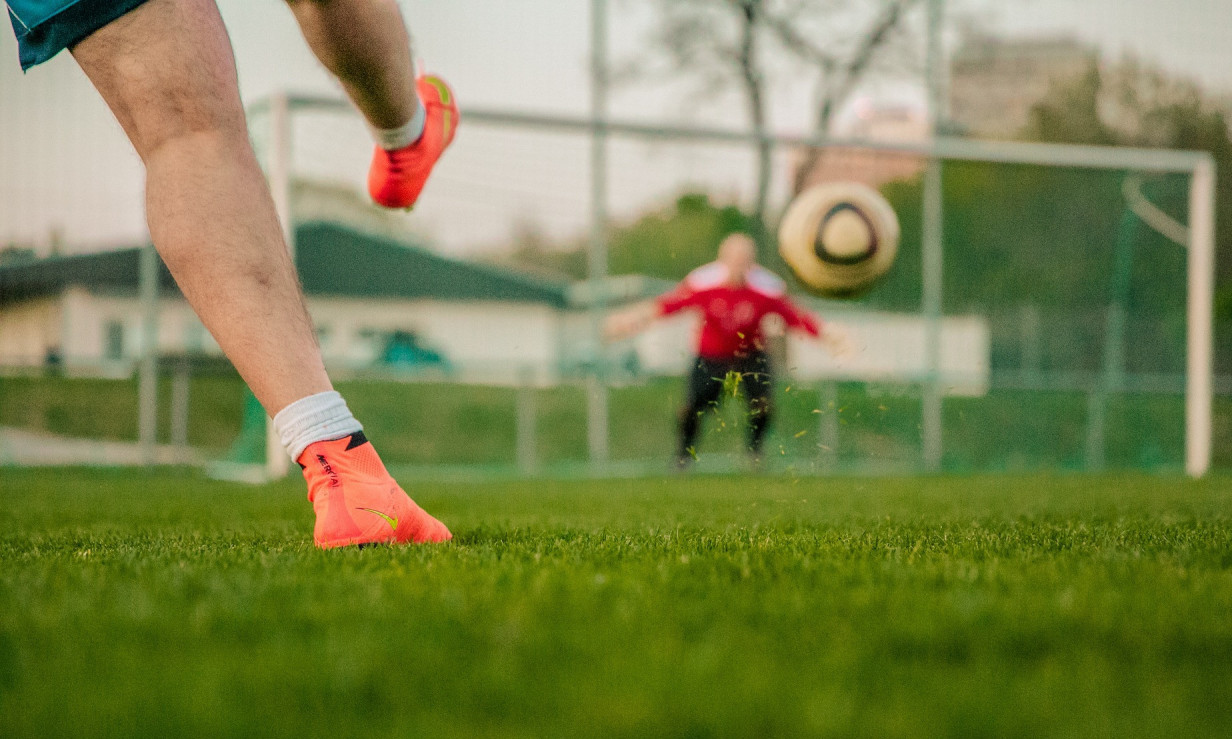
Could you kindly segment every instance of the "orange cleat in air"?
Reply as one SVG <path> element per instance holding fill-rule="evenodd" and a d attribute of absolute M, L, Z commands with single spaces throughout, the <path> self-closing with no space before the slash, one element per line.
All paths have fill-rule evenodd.
<path fill-rule="evenodd" d="M 422 76 L 417 80 L 416 88 L 426 113 L 424 132 L 419 140 L 403 148 L 391 151 L 376 147 L 368 176 L 369 193 L 375 202 L 387 208 L 411 208 L 417 200 L 433 167 L 453 140 L 460 118 L 458 108 L 450 87 L 442 79 L 432 76 Z"/>
<path fill-rule="evenodd" d="M 316 517 L 314 539 L 317 547 L 328 548 L 356 545 L 443 542 L 453 538 L 447 527 L 420 508 L 390 476 L 373 447 L 361 432 L 337 440 L 317 442 L 308 446 L 298 460 L 309 488 L 308 499 L 312 502 Z"/>

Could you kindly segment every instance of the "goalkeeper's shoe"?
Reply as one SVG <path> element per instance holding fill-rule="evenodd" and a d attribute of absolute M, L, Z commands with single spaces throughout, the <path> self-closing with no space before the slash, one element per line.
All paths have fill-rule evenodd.
<path fill-rule="evenodd" d="M 361 432 L 337 440 L 317 442 L 308 446 L 298 460 L 309 488 L 308 499 L 312 502 L 316 517 L 314 539 L 317 546 L 323 548 L 357 545 L 441 542 L 453 538 L 446 526 L 428 514 L 409 498 L 387 471 L 376 452 Z"/>
<path fill-rule="evenodd" d="M 453 140 L 460 118 L 458 108 L 451 89 L 442 79 L 431 76 L 421 76 L 416 83 L 417 92 L 426 112 L 424 132 L 418 141 L 400 149 L 388 150 L 376 147 L 370 168 L 368 180 L 369 193 L 375 202 L 387 208 L 411 208 L 417 200 L 433 167 Z"/>

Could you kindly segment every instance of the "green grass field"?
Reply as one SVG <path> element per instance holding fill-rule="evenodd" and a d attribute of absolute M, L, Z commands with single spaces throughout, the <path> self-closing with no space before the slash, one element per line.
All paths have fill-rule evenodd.
<path fill-rule="evenodd" d="M 310 546 L 311 514 L 298 481 L 257 488 L 207 481 L 189 472 L 4 471 L 0 495 L 0 736 L 401 736 L 518 737 L 585 736 L 1227 736 L 1232 723 L 1232 480 L 1220 476 L 1201 482 L 1138 475 L 884 479 L 696 478 L 623 481 L 493 483 L 421 486 L 415 497 L 454 527 L 454 543 L 426 548 L 320 552 Z"/>

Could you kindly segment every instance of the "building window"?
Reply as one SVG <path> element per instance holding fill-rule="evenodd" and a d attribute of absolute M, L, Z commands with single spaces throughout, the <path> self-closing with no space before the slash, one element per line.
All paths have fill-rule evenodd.
<path fill-rule="evenodd" d="M 104 357 L 109 360 L 118 360 L 123 358 L 124 354 L 124 325 L 119 321 L 112 320 L 104 323 Z"/>

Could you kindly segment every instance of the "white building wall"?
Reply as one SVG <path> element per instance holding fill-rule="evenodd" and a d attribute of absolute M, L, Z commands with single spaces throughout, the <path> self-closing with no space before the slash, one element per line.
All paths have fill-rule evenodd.
<path fill-rule="evenodd" d="M 97 363 L 103 357 L 103 336 L 102 325 L 108 317 L 100 316 L 94 302 L 94 296 L 83 288 L 73 287 L 66 290 L 60 297 L 63 314 L 63 354 L 66 365 L 88 362 Z"/>
<path fill-rule="evenodd" d="M 342 369 L 367 369 L 378 359 L 387 335 L 396 330 L 415 334 L 423 345 L 442 354 L 453 367 L 453 378 L 477 382 L 552 382 L 559 376 L 560 313 L 549 305 L 482 301 L 384 300 L 318 297 L 309 299 L 309 309 L 319 330 L 324 357 L 331 366 Z M 127 375 L 142 352 L 141 307 L 136 296 L 96 294 L 76 287 L 56 297 L 0 308 L 0 364 L 41 365 L 50 346 L 59 345 L 67 368 L 80 372 L 97 372 L 108 375 Z M 170 297 L 160 301 L 158 352 L 222 354 L 220 349 L 184 300 Z M 108 333 L 111 325 L 117 326 L 122 338 L 119 357 L 108 357 Z"/>
<path fill-rule="evenodd" d="M 442 354 L 453 368 L 453 377 L 469 381 L 505 384 L 524 380 L 539 383 L 552 382 L 558 376 L 560 312 L 550 306 L 530 303 L 486 301 L 458 302 L 431 300 L 392 300 L 313 297 L 309 299 L 309 309 L 320 336 L 323 354 L 328 364 L 340 369 L 361 369 L 371 366 L 383 348 L 383 340 L 392 331 L 404 331 L 414 334 L 423 346 Z"/>
<path fill-rule="evenodd" d="M 889 382 L 920 382 L 927 376 L 926 357 L 927 319 L 915 314 L 864 313 L 844 315 L 836 320 L 849 334 L 853 351 L 848 357 L 834 357 L 819 343 L 797 334 L 790 334 L 788 346 L 788 363 L 792 376 L 804 380 L 843 378 Z M 951 395 L 981 395 L 987 392 L 990 383 L 991 341 L 987 320 L 978 316 L 951 316 L 942 319 L 940 337 L 940 375 L 944 393 Z"/>
<path fill-rule="evenodd" d="M 591 362 L 596 355 L 589 315 L 583 311 L 563 311 L 541 304 L 478 301 L 390 300 L 314 297 L 308 307 L 318 327 L 326 363 L 336 371 L 372 369 L 391 331 L 415 333 L 422 345 L 443 355 L 452 367 L 451 378 L 462 381 L 507 384 L 522 382 L 549 384 Z M 67 370 L 127 376 L 141 352 L 141 314 L 136 296 L 100 295 L 73 288 L 58 298 L 34 300 L 0 309 L 0 365 L 41 365 L 50 347 L 59 346 Z M 787 372 L 796 379 L 867 379 L 891 382 L 916 382 L 925 375 L 925 322 L 918 314 L 845 313 L 834 318 L 849 330 L 855 350 L 849 358 L 833 358 L 817 343 L 794 333 L 788 341 Z M 987 322 L 978 316 L 944 317 L 942 324 L 941 368 L 946 392 L 965 394 L 985 393 L 990 375 L 990 340 Z M 635 339 L 608 348 L 610 358 L 625 365 L 634 357 L 640 373 L 678 375 L 687 372 L 695 347 L 698 318 L 687 313 L 659 321 Z M 159 353 L 222 353 L 183 299 L 169 297 L 160 304 Z M 122 355 L 113 361 L 106 357 L 108 324 L 122 326 Z"/>
<path fill-rule="evenodd" d="M 65 367 L 84 371 L 95 367 L 105 374 L 128 374 L 141 354 L 143 340 L 141 306 L 136 296 L 95 294 L 80 288 L 72 288 L 61 296 L 64 343 L 63 348 Z M 178 298 L 164 298 L 159 302 L 158 353 L 202 352 L 217 355 L 222 353 L 219 347 L 207 333 L 186 302 Z M 122 338 L 118 357 L 108 356 L 107 348 L 109 325 L 120 326 Z"/>
<path fill-rule="evenodd" d="M 0 364 L 15 366 L 39 366 L 44 363 L 50 350 L 60 345 L 61 308 L 60 303 L 56 298 L 40 298 L 0 308 Z"/>

